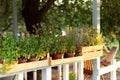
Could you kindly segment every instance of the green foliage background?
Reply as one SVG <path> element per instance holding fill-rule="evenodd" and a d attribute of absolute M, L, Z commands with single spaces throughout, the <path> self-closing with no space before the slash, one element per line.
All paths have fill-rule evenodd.
<path fill-rule="evenodd" d="M 92 24 L 92 0 L 86 0 L 88 1 L 80 0 L 64 0 L 61 2 L 58 1 L 60 0 L 56 0 L 55 4 L 52 7 L 44 17 L 44 18 L 40 23 L 40 29 L 44 30 L 49 33 L 49 31 L 55 31 L 54 34 L 61 34 L 60 31 L 66 27 L 68 26 L 73 27 L 81 27 L 85 25 L 87 25 L 91 26 Z M 120 43 L 120 23 L 120 19 L 119 15 L 120 15 L 119 9 L 120 5 L 120 0 L 101 0 L 101 30 L 104 36 L 108 38 L 107 41 L 109 42 L 114 40 L 112 39 L 117 39 Z M 12 23 L 12 0 L 0 0 L 0 31 L 1 33 L 3 29 L 9 26 L 12 26 L 11 21 Z M 18 0 L 17 0 L 18 16 L 18 25 L 21 26 L 23 27 L 21 28 L 25 28 L 25 23 L 21 14 L 22 14 L 21 11 L 23 7 L 22 0 Z M 45 4 L 48 0 L 41 0 L 39 7 L 39 9 L 42 9 Z M 26 0 L 23 0 L 24 1 Z"/>

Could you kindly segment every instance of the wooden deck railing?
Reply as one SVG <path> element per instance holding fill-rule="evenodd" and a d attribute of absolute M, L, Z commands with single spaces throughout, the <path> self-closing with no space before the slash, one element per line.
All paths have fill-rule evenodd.
<path fill-rule="evenodd" d="M 59 75 L 57 80 L 69 80 L 69 65 L 71 64 L 73 65 L 72 69 L 73 67 L 73 70 L 76 74 L 76 80 L 84 80 L 83 68 L 84 66 L 84 59 L 81 55 L 81 57 L 71 58 L 59 60 L 51 60 L 50 65 L 50 66 L 45 67 L 41 67 L 34 69 L 22 71 L 9 74 L 0 74 L 0 80 L 1 80 L 2 77 L 5 77 L 17 75 L 16 79 L 14 80 L 27 80 L 27 74 L 25 73 L 32 71 L 33 71 L 33 80 L 37 80 L 37 70 L 41 70 L 42 71 L 41 74 L 42 77 L 41 80 L 52 80 L 52 67 L 57 67 L 58 69 L 58 75 Z M 106 73 L 111 72 L 111 80 L 117 80 L 116 75 L 116 70 L 119 66 L 120 68 L 120 62 L 116 62 L 115 59 L 112 64 L 106 67 L 104 67 L 100 68 L 100 57 L 97 57 L 93 58 L 93 76 L 92 80 L 100 80 L 100 76 Z"/>

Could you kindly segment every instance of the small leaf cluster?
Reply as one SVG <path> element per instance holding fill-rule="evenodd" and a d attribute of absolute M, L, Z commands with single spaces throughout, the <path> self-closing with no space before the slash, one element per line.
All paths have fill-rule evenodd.
<path fill-rule="evenodd" d="M 76 73 L 72 71 L 70 71 L 69 74 L 69 80 L 77 80 L 76 77 Z"/>
<path fill-rule="evenodd" d="M 19 55 L 18 53 L 19 49 L 17 45 L 17 39 L 16 41 L 12 34 L 6 34 L 1 41 L 0 52 L 0 59 L 3 60 L 4 60 L 10 63 L 13 61 L 17 60 L 19 56 Z"/>
<path fill-rule="evenodd" d="M 71 53 L 75 52 L 76 46 L 76 44 L 75 37 L 70 34 L 68 35 L 66 35 L 66 51 L 67 53 Z"/>

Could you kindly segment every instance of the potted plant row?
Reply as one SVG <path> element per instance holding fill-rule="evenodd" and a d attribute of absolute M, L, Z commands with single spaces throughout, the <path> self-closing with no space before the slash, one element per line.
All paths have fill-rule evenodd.
<path fill-rule="evenodd" d="M 19 60 L 22 59 L 27 59 L 28 62 L 37 61 L 44 58 L 45 57 L 46 57 L 47 52 L 45 50 L 45 45 L 44 47 L 45 42 L 42 37 L 42 40 L 41 38 L 37 38 L 33 35 L 31 36 L 22 38 L 21 37 L 17 43 L 19 44 L 17 45 L 19 48 L 19 54 L 18 52 L 19 56 L 18 60 L 19 58 Z"/>
<path fill-rule="evenodd" d="M 45 59 L 47 53 L 50 53 L 50 56 L 52 56 L 52 59 L 56 59 L 56 55 L 57 57 L 57 59 L 64 58 L 72 57 L 77 56 L 90 56 L 86 53 L 92 54 L 96 52 L 102 52 L 102 47 L 99 46 L 103 44 L 104 39 L 101 33 L 98 37 L 98 35 L 97 33 L 93 28 L 89 27 L 85 27 L 75 30 L 73 29 L 69 31 L 68 32 L 65 36 L 61 36 L 61 34 L 56 35 L 56 34 L 51 33 L 51 35 L 47 34 L 41 35 L 41 36 L 36 38 L 34 35 L 32 35 L 24 37 L 19 37 L 19 39 L 17 40 L 10 34 L 4 35 L 6 36 L 1 39 L 0 40 L 1 45 L 0 46 L 0 60 L 3 60 L 3 68 L 2 66 L 1 70 L 6 70 L 4 66 L 7 66 L 12 64 L 17 61 L 19 62 L 17 63 L 24 63 L 20 61 L 24 59 L 25 59 L 26 62 L 30 62 L 31 60 L 30 60 L 32 57 L 32 61 L 34 59 L 36 58 L 38 60 Z M 99 49 L 96 48 L 97 45 Z M 88 47 L 92 47 L 93 48 L 88 48 Z M 87 47 L 87 49 L 85 48 L 83 47 Z M 90 49 L 89 51 L 87 50 Z M 97 56 L 97 53 L 96 54 Z"/>
<path fill-rule="evenodd" d="M 44 45 L 46 44 L 45 41 L 40 38 L 35 38 L 35 36 L 31 35 L 33 36 L 22 37 L 21 39 L 21 37 L 17 40 L 16 41 L 12 34 L 6 34 L 2 39 L 1 37 L 0 44 L 1 42 L 0 49 L 0 60 L 2 61 L 1 65 L 3 66 L 1 68 L 0 66 L 0 71 L 3 72 L 10 70 L 10 66 L 16 64 L 14 63 L 19 64 L 23 63 L 24 62 L 20 60 L 23 60 L 28 63 L 28 62 L 32 61 L 30 60 L 32 57 L 32 60 L 36 58 L 38 60 L 45 59 L 46 57 L 47 51 L 46 53 L 45 47 Z"/>
<path fill-rule="evenodd" d="M 102 52 L 102 48 L 103 48 L 102 46 L 104 39 L 102 35 L 103 34 L 98 34 L 95 29 L 91 28 L 93 27 L 88 27 L 84 26 L 84 27 L 79 28 L 81 29 L 78 29 L 74 30 L 76 29 L 68 30 L 68 31 L 66 35 L 61 37 L 62 36 L 57 36 L 53 38 L 53 39 L 50 51 L 50 55 L 54 57 L 51 58 L 55 59 L 56 54 L 58 58 L 59 59 L 63 57 L 66 58 L 67 58 L 69 54 L 70 57 L 74 57 L 74 55 L 77 56 L 90 56 L 87 54 L 91 54 L 92 53 L 94 57 L 94 52 L 96 56 L 98 54 L 96 54 L 97 52 L 100 53 L 101 56 Z M 59 53 L 60 56 L 58 56 Z M 98 55 L 99 57 L 99 54 Z"/>
<path fill-rule="evenodd" d="M 59 59 L 63 58 L 74 57 L 75 53 L 76 45 L 74 38 L 70 36 L 58 36 L 54 38 L 53 42 L 52 46 L 51 44 L 50 54 L 52 57 L 52 59 Z"/>

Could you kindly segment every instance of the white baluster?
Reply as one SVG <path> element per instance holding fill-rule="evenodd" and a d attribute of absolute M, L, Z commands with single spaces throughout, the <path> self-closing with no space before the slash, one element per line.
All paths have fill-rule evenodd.
<path fill-rule="evenodd" d="M 59 79 L 60 80 L 62 80 L 62 65 L 59 65 L 58 67 Z"/>
<path fill-rule="evenodd" d="M 52 71 L 51 73 L 51 67 L 49 67 L 45 69 L 42 69 L 42 80 L 51 80 L 52 76 L 51 78 L 52 74 L 51 75 Z"/>
<path fill-rule="evenodd" d="M 76 80 L 77 80 L 77 62 L 74 62 L 73 65 L 73 71 L 75 72 L 76 76 Z"/>
<path fill-rule="evenodd" d="M 110 71 L 111 75 L 111 76 L 110 80 L 117 80 L 116 75 L 117 77 L 116 73 L 116 69 L 114 66 L 114 69 L 111 73 Z M 116 62 L 116 60 L 113 60 L 111 64 L 112 66 L 113 64 L 115 67 Z"/>
<path fill-rule="evenodd" d="M 33 80 L 37 80 L 37 70 L 34 70 L 33 73 Z"/>
<path fill-rule="evenodd" d="M 84 80 L 83 70 L 84 64 L 83 65 L 84 61 L 80 61 L 79 63 L 78 61 L 78 72 L 77 77 L 78 75 L 78 80 Z"/>
<path fill-rule="evenodd" d="M 69 64 L 64 64 L 63 67 L 63 80 L 69 80 Z"/>
<path fill-rule="evenodd" d="M 25 80 L 22 78 L 24 78 L 23 74 L 24 76 L 24 73 L 20 73 L 19 75 L 18 73 L 18 80 Z"/>

